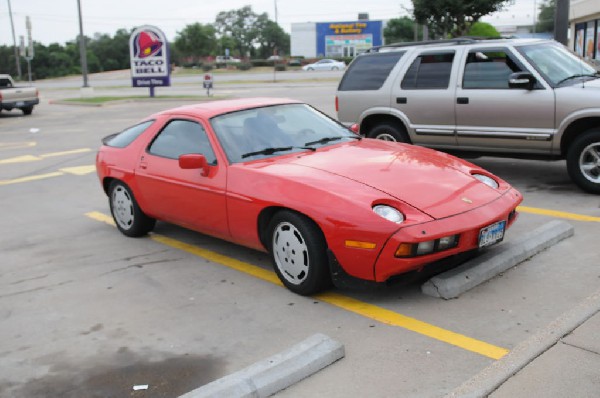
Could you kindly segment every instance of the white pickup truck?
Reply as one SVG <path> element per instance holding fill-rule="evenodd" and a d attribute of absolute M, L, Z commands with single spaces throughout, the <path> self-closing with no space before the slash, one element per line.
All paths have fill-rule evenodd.
<path fill-rule="evenodd" d="M 34 105 L 39 104 L 39 91 L 34 87 L 16 87 L 13 80 L 10 75 L 4 74 L 0 74 L 0 110 L 6 110 L 10 111 L 14 108 L 20 109 L 25 115 L 29 115 L 32 113 Z"/>

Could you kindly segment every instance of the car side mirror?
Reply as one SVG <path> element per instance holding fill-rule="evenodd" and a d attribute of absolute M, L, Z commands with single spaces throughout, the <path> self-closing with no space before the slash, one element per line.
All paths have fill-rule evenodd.
<path fill-rule="evenodd" d="M 359 125 L 355 123 L 350 126 L 350 130 L 354 133 L 358 135 L 360 134 L 360 127 Z"/>
<path fill-rule="evenodd" d="M 201 175 L 205 177 L 208 176 L 210 168 L 205 156 L 201 154 L 185 154 L 178 157 L 179 167 L 183 169 L 201 169 Z"/>
<path fill-rule="evenodd" d="M 522 89 L 533 90 L 534 86 L 537 81 L 535 77 L 531 73 L 527 72 L 518 72 L 510 75 L 508 80 L 509 88 L 514 89 L 514 88 L 518 89 Z"/>

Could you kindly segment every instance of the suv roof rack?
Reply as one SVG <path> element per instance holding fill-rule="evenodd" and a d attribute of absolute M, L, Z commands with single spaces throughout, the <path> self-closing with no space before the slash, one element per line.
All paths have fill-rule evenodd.
<path fill-rule="evenodd" d="M 502 39 L 502 37 L 485 37 L 466 36 L 450 39 L 433 40 L 425 41 L 403 42 L 389 44 L 373 47 L 366 51 L 368 53 L 374 53 L 381 52 L 381 50 L 390 49 L 401 48 L 413 46 L 440 45 L 458 45 L 471 44 L 475 43 L 479 41 L 488 40 L 493 40 Z"/>

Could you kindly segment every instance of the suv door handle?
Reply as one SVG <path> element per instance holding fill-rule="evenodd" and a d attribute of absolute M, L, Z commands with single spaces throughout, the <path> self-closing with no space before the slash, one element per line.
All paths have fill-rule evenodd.
<path fill-rule="evenodd" d="M 406 104 L 407 102 L 407 98 L 405 97 L 397 97 L 396 99 L 396 103 L 399 104 Z"/>
<path fill-rule="evenodd" d="M 469 98 L 467 97 L 457 97 L 457 104 L 468 104 L 469 102 Z"/>

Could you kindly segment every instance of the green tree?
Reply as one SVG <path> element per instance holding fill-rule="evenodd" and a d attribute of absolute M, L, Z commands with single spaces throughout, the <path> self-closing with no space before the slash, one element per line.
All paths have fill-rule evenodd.
<path fill-rule="evenodd" d="M 198 62 L 200 58 L 209 55 L 214 55 L 217 49 L 216 30 L 211 24 L 205 24 L 195 23 L 190 25 L 185 26 L 181 32 L 177 32 L 177 35 L 174 44 L 180 57 L 191 58 L 193 62 Z"/>
<path fill-rule="evenodd" d="M 488 23 L 482 22 L 480 21 L 473 24 L 468 32 L 468 36 L 481 37 L 501 37 L 500 33 L 499 33 L 495 27 Z"/>
<path fill-rule="evenodd" d="M 289 54 L 290 50 L 290 37 L 278 24 L 271 20 L 269 20 L 266 14 L 261 14 L 258 19 L 256 26 L 258 29 L 258 35 L 256 39 L 256 43 L 258 46 L 257 55 L 261 58 L 267 58 L 273 54 L 282 55 Z"/>
<path fill-rule="evenodd" d="M 383 31 L 384 38 L 386 43 L 409 42 L 414 40 L 415 21 L 407 16 L 398 18 L 390 19 Z M 422 30 L 419 28 L 417 40 L 422 39 Z"/>
<path fill-rule="evenodd" d="M 479 21 L 481 17 L 500 10 L 512 0 L 412 0 L 415 18 L 419 23 L 428 25 L 430 30 L 434 35 L 444 37 L 451 36 L 455 37 L 465 35 L 472 24 Z"/>
<path fill-rule="evenodd" d="M 536 32 L 554 32 L 554 18 L 555 14 L 556 0 L 545 0 L 539 7 L 538 20 L 536 24 Z"/>
<path fill-rule="evenodd" d="M 259 16 L 253 12 L 251 6 L 248 5 L 236 10 L 222 11 L 217 16 L 214 25 L 220 37 L 228 36 L 232 38 L 235 44 L 235 48 L 232 53 L 242 57 L 248 54 L 252 55 L 254 52 L 254 44 L 260 34 L 256 26 Z"/>

